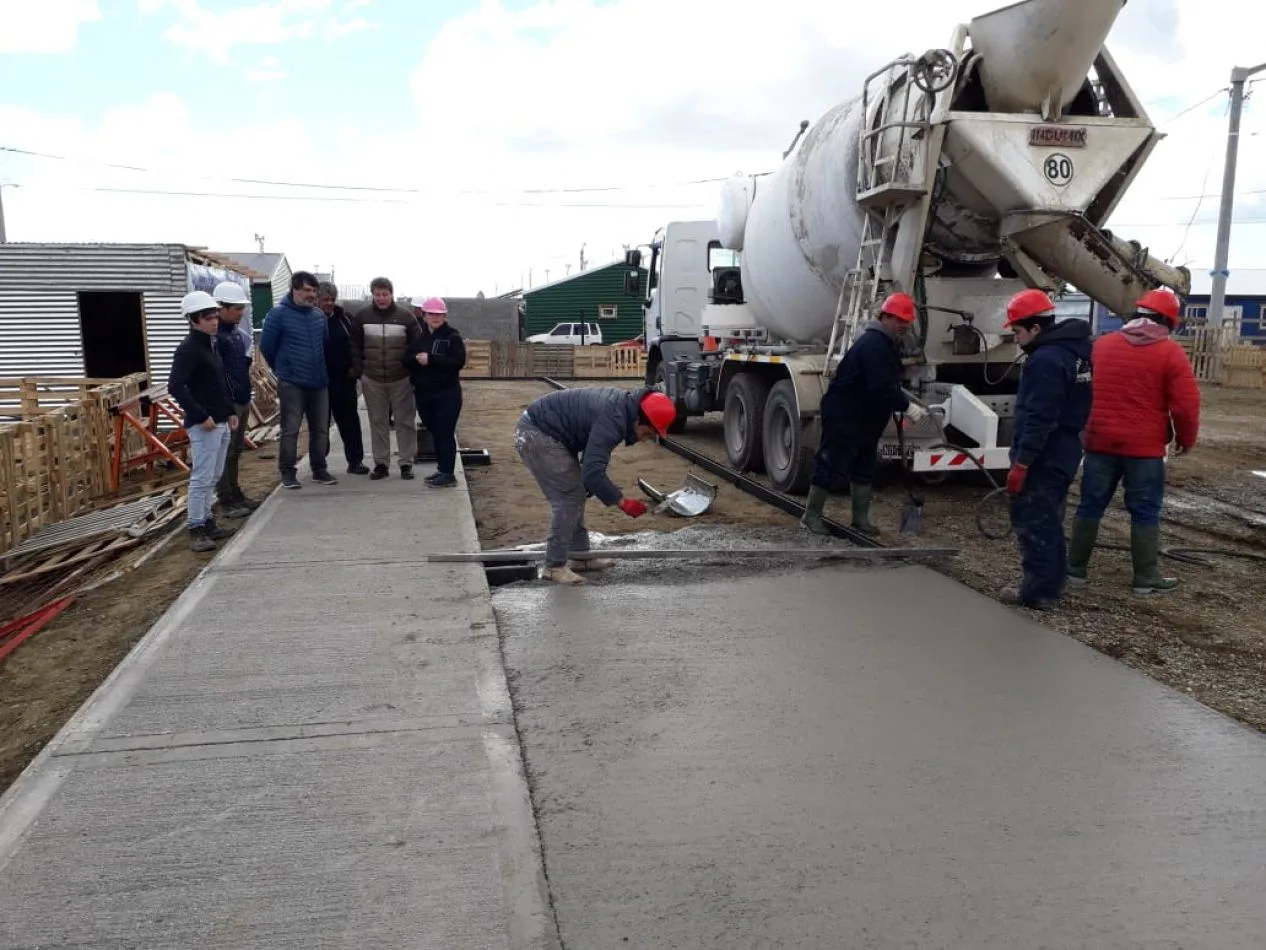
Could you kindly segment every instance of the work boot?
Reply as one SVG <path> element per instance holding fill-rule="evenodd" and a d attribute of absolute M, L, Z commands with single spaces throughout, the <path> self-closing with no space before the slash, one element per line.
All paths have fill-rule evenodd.
<path fill-rule="evenodd" d="M 569 568 L 576 572 L 588 572 L 606 570 L 616 567 L 617 562 L 615 559 L 607 558 L 588 558 L 586 559 L 574 559 L 569 562 Z"/>
<path fill-rule="evenodd" d="M 1094 549 L 1100 523 L 1098 519 L 1090 519 L 1074 517 L 1072 524 L 1072 529 L 1068 549 L 1068 572 L 1067 579 L 1070 584 L 1081 586 L 1088 582 L 1088 565 Z"/>
<path fill-rule="evenodd" d="M 829 494 L 826 488 L 814 485 L 809 490 L 805 511 L 800 520 L 800 525 L 814 533 L 823 536 L 830 536 L 831 533 L 822 516 L 824 506 Z"/>
<path fill-rule="evenodd" d="M 872 486 L 852 483 L 850 487 L 852 514 L 852 527 L 864 534 L 874 537 L 880 534 L 880 529 L 869 522 L 869 512 L 873 490 Z"/>
<path fill-rule="evenodd" d="M 548 567 L 542 571 L 542 579 L 554 583 L 577 585 L 587 583 L 586 579 L 566 566 Z"/>
<path fill-rule="evenodd" d="M 205 526 L 194 526 L 189 528 L 190 547 L 191 551 L 198 553 L 204 553 L 216 550 L 218 545 L 207 535 Z"/>
<path fill-rule="evenodd" d="M 218 526 L 213 516 L 207 520 L 204 526 L 204 531 L 207 537 L 213 541 L 218 541 L 226 539 L 230 537 L 234 534 L 236 529 Z"/>
<path fill-rule="evenodd" d="M 370 469 L 361 463 L 357 463 L 353 464 L 349 464 L 347 468 L 348 474 L 363 475 L 369 474 Z"/>
<path fill-rule="evenodd" d="M 1131 525 L 1130 544 L 1133 567 L 1132 590 L 1137 595 L 1144 596 L 1172 591 L 1179 585 L 1176 578 L 1161 576 L 1159 571 L 1160 525 L 1143 526 Z"/>
<path fill-rule="evenodd" d="M 376 464 L 372 472 L 369 476 L 371 480 L 381 480 L 389 477 L 389 469 L 387 465 L 381 464 Z"/>
<path fill-rule="evenodd" d="M 437 473 L 429 477 L 425 480 L 429 486 L 439 488 L 457 486 L 457 480 L 453 474 L 443 474 Z"/>
<path fill-rule="evenodd" d="M 1054 610 L 1056 603 L 1050 600 L 1026 600 L 1022 597 L 1019 586 L 1009 586 L 999 589 L 998 596 L 1000 601 L 1010 605 L 1027 607 L 1034 610 L 1045 611 Z"/>
<path fill-rule="evenodd" d="M 400 477 L 405 480 L 410 480 L 414 479 L 413 469 L 412 465 L 400 465 Z"/>

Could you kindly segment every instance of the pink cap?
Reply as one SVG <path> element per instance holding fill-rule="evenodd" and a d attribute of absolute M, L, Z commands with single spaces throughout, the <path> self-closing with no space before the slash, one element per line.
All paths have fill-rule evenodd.
<path fill-rule="evenodd" d="M 423 313 L 436 314 L 447 314 L 447 308 L 443 299 L 434 296 L 426 299 L 423 303 L 420 308 Z"/>

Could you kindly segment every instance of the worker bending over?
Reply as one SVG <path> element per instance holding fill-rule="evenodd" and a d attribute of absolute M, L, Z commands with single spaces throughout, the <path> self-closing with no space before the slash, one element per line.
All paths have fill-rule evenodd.
<path fill-rule="evenodd" d="M 845 473 L 849 476 L 853 527 L 872 536 L 880 532 L 868 519 L 880 439 L 894 414 L 903 413 L 914 423 L 926 416 L 927 410 L 911 403 L 902 388 L 901 340 L 915 320 L 915 302 L 908 294 L 894 293 L 884 300 L 877 320 L 870 321 L 854 344 L 846 351 L 820 404 L 821 436 L 802 525 L 819 535 L 831 534 L 821 515 L 832 484 Z"/>
<path fill-rule="evenodd" d="M 1130 547 L 1133 569 L 1133 593 L 1145 595 L 1173 590 L 1178 582 L 1159 573 L 1160 519 L 1165 487 L 1167 445 L 1176 442 L 1176 456 L 1191 451 L 1197 440 L 1201 394 L 1188 357 L 1169 334 L 1179 326 L 1179 300 L 1171 291 L 1160 289 L 1146 292 L 1137 303 L 1134 317 L 1119 331 L 1105 335 L 1093 344 L 1094 398 L 1084 437 L 1085 449 L 1080 502 L 1073 521 L 1069 552 L 1069 582 L 1084 583 L 1101 520 L 1120 483 L 1124 482 L 1124 500 L 1131 517 Z"/>
<path fill-rule="evenodd" d="M 663 393 L 644 389 L 636 392 L 605 387 L 568 389 L 550 393 L 533 401 L 522 415 L 515 429 L 515 449 L 550 503 L 551 515 L 543 579 L 559 583 L 578 584 L 586 580 L 575 571 L 610 568 L 615 563 L 607 558 L 568 562 L 568 552 L 587 552 L 591 548 L 583 514 L 588 494 L 609 506 L 617 506 L 633 519 L 645 514 L 647 506 L 639 500 L 626 498 L 606 474 L 612 451 L 621 444 L 631 445 L 666 433 L 676 414 L 673 402 Z"/>
<path fill-rule="evenodd" d="M 1022 580 L 1019 586 L 1004 588 L 1000 593 L 1002 600 L 1036 609 L 1050 609 L 1063 594 L 1068 572 L 1067 553 L 1063 524 L 1067 493 L 1083 455 L 1081 436 L 1091 409 L 1091 333 L 1088 321 L 1072 318 L 1056 325 L 1054 304 L 1043 291 L 1029 288 L 1013 296 L 1008 306 L 1006 325 L 1027 357 L 1022 369 L 1014 410 L 1014 427 L 1006 489 L 1011 499 L 1011 522 L 1021 553 Z"/>

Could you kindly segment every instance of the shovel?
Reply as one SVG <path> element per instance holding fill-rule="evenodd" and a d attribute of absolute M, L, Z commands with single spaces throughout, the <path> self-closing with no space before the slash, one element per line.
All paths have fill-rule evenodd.
<path fill-rule="evenodd" d="M 922 535 L 924 521 L 923 516 L 923 499 L 914 493 L 912 463 L 906 453 L 904 435 L 904 421 L 901 415 L 894 415 L 903 470 L 908 499 L 901 511 L 899 521 L 899 533 L 903 535 Z"/>

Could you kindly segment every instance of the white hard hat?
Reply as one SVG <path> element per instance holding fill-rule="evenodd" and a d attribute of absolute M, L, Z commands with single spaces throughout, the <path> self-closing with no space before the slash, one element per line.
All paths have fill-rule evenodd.
<path fill-rule="evenodd" d="M 185 295 L 181 301 L 181 312 L 183 316 L 187 317 L 193 314 L 208 310 L 218 310 L 219 306 L 214 298 L 204 291 L 194 291 Z"/>
<path fill-rule="evenodd" d="M 239 283 L 231 281 L 222 281 L 214 289 L 213 296 L 220 304 L 229 305 L 245 305 L 249 302 L 245 292 Z"/>

